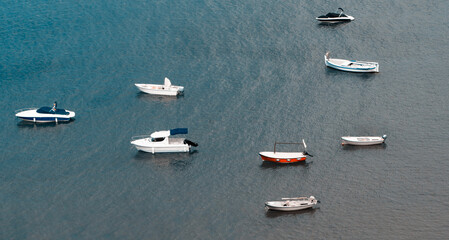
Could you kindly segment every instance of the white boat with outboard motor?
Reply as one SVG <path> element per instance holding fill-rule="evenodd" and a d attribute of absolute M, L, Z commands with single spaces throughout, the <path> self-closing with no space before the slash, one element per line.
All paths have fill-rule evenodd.
<path fill-rule="evenodd" d="M 15 116 L 22 120 L 27 121 L 38 123 L 59 122 L 67 122 L 75 117 L 75 112 L 64 109 L 57 108 L 57 102 L 55 102 L 53 107 L 30 108 L 28 108 L 17 110 Z"/>
<path fill-rule="evenodd" d="M 341 137 L 342 141 L 342 145 L 356 145 L 363 146 L 380 144 L 384 143 L 384 142 L 387 137 L 387 135 L 382 135 L 384 136 L 347 136 Z"/>
<path fill-rule="evenodd" d="M 373 72 L 379 72 L 379 64 L 376 62 L 358 61 L 354 60 L 350 60 L 340 59 L 330 58 L 329 54 L 331 53 L 327 52 L 324 57 L 326 66 L 343 71 L 354 72 L 366 72 L 364 73 Z"/>
<path fill-rule="evenodd" d="M 141 91 L 149 94 L 158 95 L 175 96 L 179 94 L 182 94 L 184 90 L 184 86 L 178 86 L 172 85 L 170 80 L 166 77 L 164 81 L 164 85 L 152 84 L 135 84 L 136 87 Z"/>
<path fill-rule="evenodd" d="M 344 10 L 342 8 L 338 8 L 339 11 L 340 9 L 340 13 L 327 13 L 326 15 L 322 15 L 316 18 L 316 20 L 323 22 L 333 23 L 336 22 L 346 22 L 351 21 L 355 19 L 354 17 L 344 14 Z"/>
<path fill-rule="evenodd" d="M 285 143 L 281 142 L 275 142 L 274 146 L 274 150 L 273 152 L 269 151 L 259 152 L 259 154 L 261 157 L 263 161 L 267 161 L 277 163 L 295 163 L 299 162 L 304 161 L 306 160 L 307 156 L 314 157 L 306 151 L 307 147 L 307 146 L 303 138 L 302 143 L 292 142 Z M 275 147 L 279 144 L 301 145 L 305 146 L 304 147 L 304 151 L 296 152 L 277 152 Z"/>
<path fill-rule="evenodd" d="M 156 153 L 170 153 L 189 152 L 192 146 L 197 148 L 198 144 L 184 138 L 172 138 L 169 136 L 180 134 L 188 134 L 188 128 L 177 128 L 172 130 L 158 131 L 154 132 L 150 135 L 140 136 L 135 136 L 131 142 L 138 150 L 155 154 Z"/>
<path fill-rule="evenodd" d="M 282 200 L 269 201 L 265 202 L 265 204 L 266 208 L 270 210 L 283 211 L 294 211 L 306 209 L 311 208 L 320 202 L 313 196 L 308 197 L 286 198 L 282 198 Z"/>

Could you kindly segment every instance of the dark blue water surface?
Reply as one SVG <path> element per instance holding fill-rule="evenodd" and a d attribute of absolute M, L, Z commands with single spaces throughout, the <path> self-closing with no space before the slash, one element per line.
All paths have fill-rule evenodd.
<path fill-rule="evenodd" d="M 46 1 L 31 1 L 4 1 L 0 3 L 0 136 L 0 239 L 447 239 L 449 235 L 449 28 L 447 17 L 449 0 L 423 1 L 292 1 L 227 1 L 205 0 L 170 1 Z M 150 154 L 136 151 L 130 144 L 130 137 L 178 127 L 189 127 L 188 138 L 200 144 L 192 154 Z M 275 141 L 300 141 L 304 138 L 313 157 L 306 164 L 281 166 L 263 163 L 257 153 L 271 150 Z M 50 106 L 58 100 L 58 107 L 76 111 L 76 120 L 67 124 L 28 124 L 14 118 L 15 110 L 28 107 Z M 263 202 L 282 198 L 315 195 L 322 202 L 315 210 L 285 214 L 265 211 Z M 380 74 L 355 74 L 325 68 L 324 61 L 326 50 L 337 58 L 377 61 L 380 65 Z M 177 98 L 156 97 L 140 93 L 133 83 L 163 83 L 164 77 L 169 77 L 175 85 L 185 86 L 185 95 Z M 339 137 L 347 135 L 377 135 L 388 134 L 387 144 L 370 147 L 341 147 Z M 353 22 L 335 25 L 321 25 L 314 18 L 339 7 L 356 18 Z"/>

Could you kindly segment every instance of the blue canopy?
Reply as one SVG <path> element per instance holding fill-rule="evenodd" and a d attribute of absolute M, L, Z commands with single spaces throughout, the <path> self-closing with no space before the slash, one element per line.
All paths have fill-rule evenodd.
<path fill-rule="evenodd" d="M 188 134 L 188 129 L 186 128 L 178 128 L 174 129 L 171 129 L 170 131 L 170 135 L 183 134 Z"/>
<path fill-rule="evenodd" d="M 65 109 L 56 109 L 56 111 L 53 111 L 51 107 L 42 107 L 37 110 L 37 113 L 48 114 L 54 114 L 69 115 L 69 111 L 68 113 Z"/>

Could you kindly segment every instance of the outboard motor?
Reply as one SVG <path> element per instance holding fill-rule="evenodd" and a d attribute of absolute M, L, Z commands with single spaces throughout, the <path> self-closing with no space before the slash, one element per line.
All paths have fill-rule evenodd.
<path fill-rule="evenodd" d="M 306 151 L 303 152 L 304 155 L 308 155 L 308 156 L 312 157 L 314 156 L 310 154 Z"/>
<path fill-rule="evenodd" d="M 198 146 L 198 144 L 187 139 L 185 139 L 184 142 L 184 144 L 187 144 L 191 146 L 196 147 Z"/>
<path fill-rule="evenodd" d="M 384 135 L 381 137 L 385 140 L 387 137 L 387 135 Z"/>

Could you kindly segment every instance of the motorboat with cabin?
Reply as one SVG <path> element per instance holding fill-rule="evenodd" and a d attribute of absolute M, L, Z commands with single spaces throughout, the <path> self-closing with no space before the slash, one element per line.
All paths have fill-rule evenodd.
<path fill-rule="evenodd" d="M 331 53 L 327 52 L 324 57 L 326 66 L 339 70 L 343 71 L 354 72 L 366 72 L 364 73 L 375 72 L 375 73 L 379 72 L 379 64 L 376 62 L 361 61 L 351 60 L 340 59 L 330 58 L 330 54 Z"/>
<path fill-rule="evenodd" d="M 177 128 L 172 130 L 158 131 L 154 132 L 150 135 L 140 136 L 135 136 L 131 142 L 138 150 L 155 154 L 156 153 L 170 153 L 189 152 L 192 146 L 197 148 L 198 144 L 184 138 L 173 138 L 169 136 L 180 134 L 188 134 L 188 128 Z"/>
<path fill-rule="evenodd" d="M 57 108 L 57 102 L 55 102 L 53 107 L 30 108 L 28 108 L 17 110 L 15 116 L 22 120 L 27 121 L 38 123 L 59 122 L 67 122 L 75 117 L 75 112 L 64 109 Z"/>
<path fill-rule="evenodd" d="M 181 94 L 183 94 L 184 88 L 183 86 L 178 86 L 172 85 L 170 80 L 166 77 L 164 80 L 164 84 L 163 85 L 153 84 L 135 84 L 136 87 L 141 91 L 149 94 L 158 95 L 175 96 Z"/>
<path fill-rule="evenodd" d="M 306 150 L 307 147 L 305 142 L 303 138 L 302 143 L 292 142 L 285 143 L 281 142 L 275 142 L 274 147 L 274 151 L 270 152 L 271 151 L 258 152 L 261 157 L 263 161 L 265 161 L 277 163 L 292 163 L 301 162 L 306 160 L 307 156 L 313 157 L 313 156 L 309 154 Z M 304 151 L 296 152 L 280 152 L 276 151 L 276 146 L 278 145 L 303 145 L 304 147 Z"/>
<path fill-rule="evenodd" d="M 268 210 L 285 211 L 296 211 L 311 208 L 320 202 L 313 196 L 308 197 L 286 198 L 282 198 L 282 200 L 269 201 L 265 202 L 265 206 Z"/>
<path fill-rule="evenodd" d="M 387 137 L 387 135 L 382 135 L 384 136 L 347 136 L 341 137 L 342 141 L 342 145 L 356 145 L 363 146 L 380 144 L 384 143 L 384 142 Z"/>
<path fill-rule="evenodd" d="M 344 14 L 344 10 L 342 8 L 338 8 L 338 10 L 341 12 L 337 13 L 327 13 L 326 15 L 322 15 L 316 18 L 316 20 L 323 22 L 333 23 L 340 22 L 344 22 L 353 21 L 355 18 L 351 16 Z"/>

